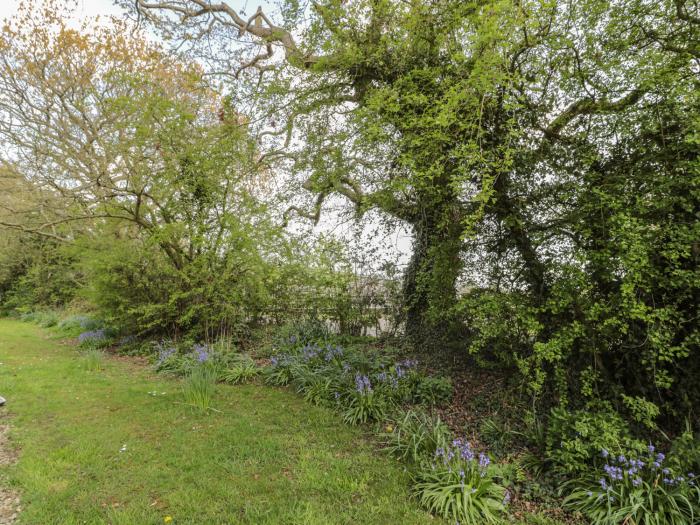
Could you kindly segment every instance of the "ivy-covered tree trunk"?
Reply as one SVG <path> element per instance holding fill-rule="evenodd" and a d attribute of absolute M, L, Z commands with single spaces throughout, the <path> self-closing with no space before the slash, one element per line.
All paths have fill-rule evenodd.
<path fill-rule="evenodd" d="M 456 283 L 463 266 L 461 256 L 461 226 L 458 219 L 445 224 L 444 213 L 431 212 L 420 215 L 420 219 L 413 224 L 414 232 L 413 252 L 404 277 L 404 294 L 406 333 L 416 345 L 428 345 L 433 346 L 445 342 L 448 336 L 454 332 L 455 326 L 453 311 L 457 298 Z"/>

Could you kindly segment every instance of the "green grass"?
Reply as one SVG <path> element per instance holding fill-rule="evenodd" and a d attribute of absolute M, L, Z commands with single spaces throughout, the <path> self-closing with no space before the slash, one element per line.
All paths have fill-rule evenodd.
<path fill-rule="evenodd" d="M 142 525 L 163 523 L 164 516 L 173 516 L 173 524 L 399 524 L 438 523 L 409 500 L 408 478 L 400 464 L 377 452 L 359 430 L 347 427 L 330 411 L 309 405 L 289 391 L 256 385 L 232 386 L 220 385 L 211 405 L 219 411 L 195 412 L 183 402 L 180 382 L 152 375 L 148 370 L 122 359 L 105 359 L 99 372 L 84 370 L 76 349 L 51 337 L 35 325 L 0 319 L 0 394 L 8 399 L 13 442 L 21 448 L 20 460 L 14 467 L 0 467 L 0 482 L 8 482 L 22 491 L 22 524 L 85 524 Z"/>

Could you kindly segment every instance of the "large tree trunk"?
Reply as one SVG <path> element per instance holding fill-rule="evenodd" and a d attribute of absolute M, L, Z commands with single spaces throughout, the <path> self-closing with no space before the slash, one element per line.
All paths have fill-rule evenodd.
<path fill-rule="evenodd" d="M 455 326 L 453 311 L 456 301 L 456 283 L 463 266 L 460 255 L 461 247 L 461 226 L 458 219 L 444 225 L 444 213 L 435 212 L 425 214 L 414 225 L 414 240 L 412 256 L 404 277 L 404 295 L 406 334 L 415 345 L 432 347 L 445 343 L 454 332 Z"/>

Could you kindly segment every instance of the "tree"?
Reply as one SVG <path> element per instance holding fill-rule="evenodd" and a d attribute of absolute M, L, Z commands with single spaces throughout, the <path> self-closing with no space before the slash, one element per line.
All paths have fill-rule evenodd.
<path fill-rule="evenodd" d="M 260 9 L 247 19 L 227 3 L 204 0 L 136 1 L 137 12 L 157 22 L 175 40 L 216 42 L 207 58 L 217 63 L 216 69 L 236 76 L 253 70 L 268 88 L 265 110 L 286 121 L 280 129 L 261 130 L 264 137 L 281 136 L 285 149 L 278 156 L 293 159 L 293 170 L 306 175 L 302 186 L 317 196 L 311 210 L 289 209 L 316 221 L 325 198 L 337 194 L 349 200 L 360 213 L 375 208 L 413 227 L 414 251 L 404 280 L 408 330 L 423 337 L 444 326 L 456 299 L 455 284 L 463 268 L 464 239 L 486 216 L 503 227 L 522 267 L 521 275 L 532 295 L 545 302 L 550 284 L 543 253 L 531 231 L 529 215 L 517 193 L 521 177 L 552 172 L 561 161 L 558 157 L 588 126 L 608 124 L 617 115 L 642 102 L 653 89 L 661 48 L 649 44 L 680 31 L 688 32 L 693 18 L 684 2 L 621 2 L 613 7 L 602 1 L 574 2 L 451 1 L 399 2 L 386 0 L 328 1 L 303 9 L 296 3 L 287 3 L 285 24 L 276 26 Z M 658 22 L 651 33 L 629 25 L 630 11 Z M 230 42 L 246 39 L 263 47 L 263 52 L 231 51 Z M 289 148 L 296 129 L 305 142 L 293 155 Z M 686 56 L 660 67 L 688 66 Z M 286 67 L 273 59 L 276 48 L 284 52 Z M 304 15 L 311 17 L 307 26 L 300 22 Z"/>
<path fill-rule="evenodd" d="M 252 315 L 263 301 L 267 264 L 263 255 L 271 250 L 277 235 L 254 191 L 267 175 L 253 162 L 258 152 L 247 131 L 245 119 L 204 81 L 199 67 L 182 65 L 175 57 L 167 56 L 124 23 L 116 21 L 75 30 L 66 26 L 60 3 L 50 2 L 37 12 L 28 4 L 3 30 L 0 40 L 0 134 L 8 147 L 1 160 L 4 170 L 32 192 L 32 198 L 24 201 L 4 199 L 6 212 L 0 219 L 1 226 L 59 242 L 76 243 L 87 252 L 93 252 L 92 279 L 98 288 L 94 297 L 122 327 L 138 331 L 195 331 L 202 335 L 231 331 Z M 152 288 L 139 296 L 136 292 L 141 284 Z M 159 275 L 148 272 L 142 266 L 152 265 Z"/>

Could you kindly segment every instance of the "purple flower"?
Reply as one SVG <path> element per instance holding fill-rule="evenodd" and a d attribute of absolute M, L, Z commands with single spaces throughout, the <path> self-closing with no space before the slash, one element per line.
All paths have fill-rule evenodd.
<path fill-rule="evenodd" d="M 653 454 L 655 450 L 655 449 L 654 445 L 650 443 L 647 448 L 650 454 Z"/>
<path fill-rule="evenodd" d="M 490 459 L 487 454 L 480 453 L 479 456 L 479 467 L 483 469 L 485 469 L 490 463 Z"/>
<path fill-rule="evenodd" d="M 599 481 L 599 483 L 601 487 L 603 490 L 607 490 L 608 488 L 608 486 L 605 479 L 603 478 L 602 477 Z"/>
<path fill-rule="evenodd" d="M 355 379 L 356 391 L 361 394 L 371 393 L 372 389 L 371 382 L 367 376 L 359 374 L 356 374 Z"/>
<path fill-rule="evenodd" d="M 665 455 L 663 453 L 659 452 L 656 457 L 657 462 L 661 463 L 665 459 Z"/>
<path fill-rule="evenodd" d="M 635 477 L 632 481 L 633 486 L 637 487 L 641 485 L 642 483 L 642 479 L 639 477 Z"/>
<path fill-rule="evenodd" d="M 601 451 L 601 455 L 603 458 L 607 458 L 609 456 L 609 452 L 605 449 L 602 449 Z"/>
<path fill-rule="evenodd" d="M 196 352 L 197 361 L 201 363 L 206 362 L 209 358 L 209 354 L 205 345 L 195 344 L 193 348 L 195 354 Z"/>
<path fill-rule="evenodd" d="M 169 348 L 162 348 L 159 353 L 158 362 L 158 364 L 161 364 L 176 353 L 176 349 L 171 347 Z"/>
<path fill-rule="evenodd" d="M 272 365 L 273 366 L 277 366 L 279 361 L 278 362 L 278 358 L 276 356 L 272 356 L 274 357 L 271 357 L 270 361 Z"/>
<path fill-rule="evenodd" d="M 509 490 L 506 490 L 505 493 L 503 500 L 503 504 L 506 505 L 511 501 L 511 494 Z"/>
<path fill-rule="evenodd" d="M 78 337 L 79 344 L 91 340 L 102 340 L 106 339 L 106 333 L 104 329 L 99 329 L 97 330 L 89 331 L 81 333 Z"/>

